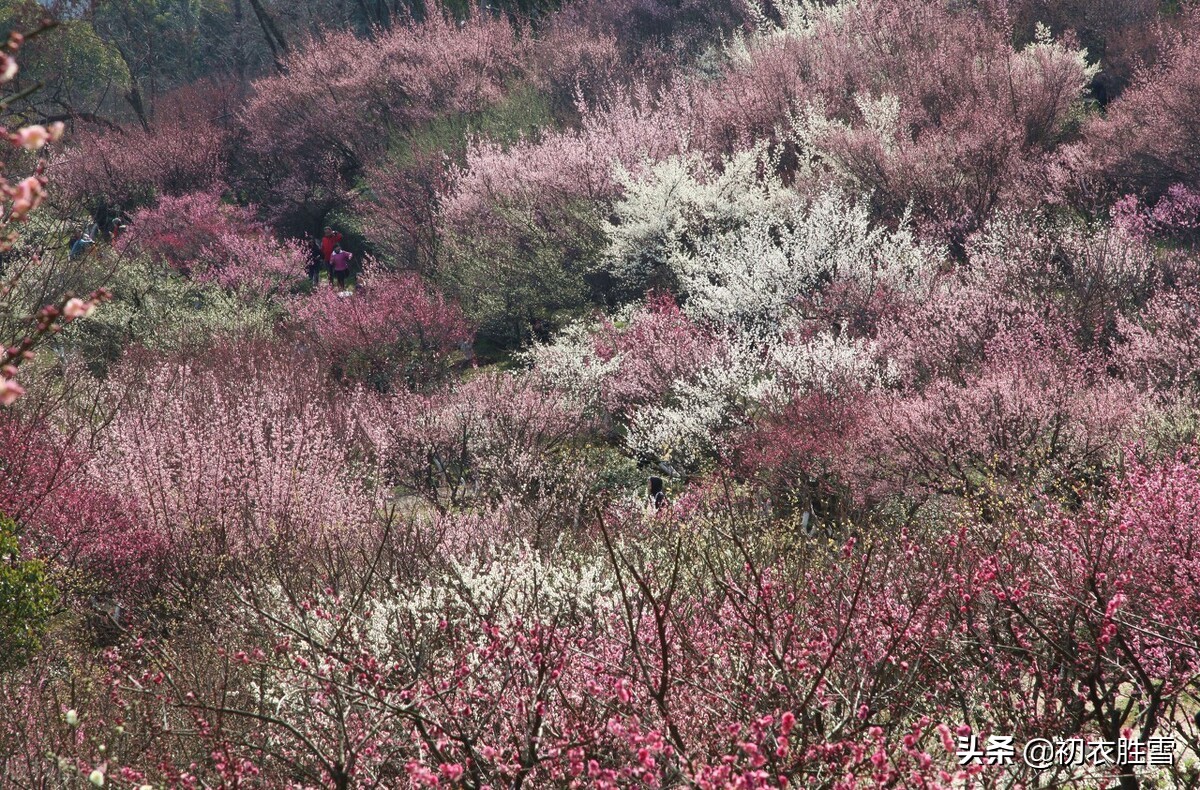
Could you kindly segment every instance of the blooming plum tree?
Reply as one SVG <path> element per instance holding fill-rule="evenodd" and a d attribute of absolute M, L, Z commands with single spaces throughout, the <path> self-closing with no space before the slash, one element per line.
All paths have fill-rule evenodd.
<path fill-rule="evenodd" d="M 132 217 L 129 229 L 117 242 L 126 253 L 136 253 L 164 262 L 199 282 L 215 282 L 228 289 L 261 296 L 288 290 L 303 279 L 307 266 L 306 254 L 298 245 L 280 242 L 273 238 L 267 228 L 256 220 L 251 209 L 223 203 L 218 192 L 210 191 L 160 199 L 154 207 L 139 210 Z"/>
<path fill-rule="evenodd" d="M 314 344 L 323 351 L 342 377 L 367 383 L 384 390 L 398 382 L 417 388 L 432 386 L 447 372 L 451 354 L 472 338 L 470 328 L 460 309 L 414 275 L 388 273 L 368 264 L 358 278 L 353 298 L 344 298 L 331 288 L 317 288 L 311 295 L 294 297 L 291 307 L 292 317 L 308 334 Z"/>

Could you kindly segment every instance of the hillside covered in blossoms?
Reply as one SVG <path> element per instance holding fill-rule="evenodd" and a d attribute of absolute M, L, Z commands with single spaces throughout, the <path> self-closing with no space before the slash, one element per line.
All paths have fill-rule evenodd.
<path fill-rule="evenodd" d="M 0 789 L 305 790 L 648 788 L 1200 788 L 1200 11 L 1184 0 L 361 0 L 0 0 L 0 667 Z"/>

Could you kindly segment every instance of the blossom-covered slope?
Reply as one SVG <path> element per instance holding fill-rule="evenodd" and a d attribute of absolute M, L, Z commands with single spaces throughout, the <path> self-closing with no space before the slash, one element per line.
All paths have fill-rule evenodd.
<path fill-rule="evenodd" d="M 0 778 L 15 788 L 542 788 L 1193 787 L 1200 783 L 1200 445 L 1200 165 L 1195 156 L 1200 19 L 1187 4 L 1074 2 L 576 0 L 562 3 L 413 9 L 368 29 L 329 27 L 279 46 L 255 80 L 232 68 L 164 94 L 150 117 L 44 125 L 8 111 L 0 329 Z M 16 35 L 0 57 L 13 108 L 24 40 Z M 88 15 L 63 18 L 63 30 L 116 36 Z M 336 247 L 352 255 L 344 286 L 324 260 Z M 266 32 L 282 7 L 252 2 Z"/>

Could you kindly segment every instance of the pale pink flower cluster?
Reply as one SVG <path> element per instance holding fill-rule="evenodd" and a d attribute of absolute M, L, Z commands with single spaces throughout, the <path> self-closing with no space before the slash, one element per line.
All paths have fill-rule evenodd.
<path fill-rule="evenodd" d="M 21 128 L 10 136 L 11 140 L 28 151 L 35 152 L 44 147 L 47 143 L 59 141 L 62 137 L 65 127 L 62 121 L 52 123 L 49 127 L 38 125 L 31 125 Z"/>
<path fill-rule="evenodd" d="M 13 378 L 6 374 L 0 376 L 0 405 L 5 406 L 10 406 L 25 393 L 25 389 Z"/>

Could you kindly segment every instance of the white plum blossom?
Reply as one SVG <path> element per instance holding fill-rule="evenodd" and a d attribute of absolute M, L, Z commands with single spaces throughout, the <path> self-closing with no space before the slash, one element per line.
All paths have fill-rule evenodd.
<path fill-rule="evenodd" d="M 774 0 L 770 5 L 771 14 L 767 13 L 766 4 L 747 3 L 753 22 L 750 34 L 737 33 L 725 47 L 726 56 L 735 63 L 749 63 L 756 48 L 780 39 L 795 39 L 807 36 L 821 23 L 837 23 L 845 16 L 846 12 L 857 4 L 857 0 L 841 0 L 831 3 L 818 0 Z"/>
<path fill-rule="evenodd" d="M 802 342 L 778 342 L 770 344 L 767 350 L 765 364 L 772 373 L 772 394 L 786 398 L 800 391 L 820 390 L 832 393 L 849 384 L 864 389 L 891 384 L 895 373 L 885 366 L 881 368 L 875 342 L 864 338 L 853 338 L 844 333 L 823 332 Z"/>
<path fill-rule="evenodd" d="M 676 381 L 664 403 L 647 405 L 637 410 L 630 422 L 627 444 L 635 452 L 656 457 L 691 468 L 718 449 L 716 437 L 724 431 L 742 423 L 748 407 L 755 402 L 759 388 L 767 385 L 769 374 L 763 364 L 763 350 L 749 334 L 730 337 L 718 362 L 696 371 L 694 376 Z"/>
<path fill-rule="evenodd" d="M 433 583 L 409 590 L 396 600 L 375 600 L 366 629 L 370 641 L 385 645 L 394 639 L 394 629 L 402 622 L 416 622 L 429 625 L 451 615 L 469 616 L 471 612 L 488 611 L 496 624 L 502 626 L 537 613 L 548 615 L 570 608 L 587 613 L 611 610 L 616 604 L 613 585 L 604 562 L 598 557 L 574 560 L 560 555 L 553 564 L 527 543 L 515 541 L 477 558 L 451 561 L 442 576 Z"/>
<path fill-rule="evenodd" d="M 369 651 L 383 657 L 405 649 L 405 645 L 435 634 L 443 621 L 466 621 L 486 611 L 490 622 L 503 630 L 517 624 L 569 614 L 579 617 L 610 616 L 620 603 L 604 556 L 577 557 L 559 552 L 549 559 L 525 542 L 515 541 L 464 558 L 450 559 L 440 575 L 435 574 L 410 587 L 403 586 L 365 597 L 353 613 L 346 608 L 346 601 L 328 593 L 314 597 L 311 609 L 337 613 L 349 619 L 345 626 L 340 619 L 318 617 L 297 608 L 279 586 L 272 587 L 258 604 L 270 617 L 319 644 L 328 643 L 341 628 L 350 627 Z M 254 699 L 278 716 L 301 714 L 305 708 L 302 689 L 280 676 L 249 684 Z"/>
<path fill-rule="evenodd" d="M 523 355 L 524 361 L 530 365 L 534 373 L 587 409 L 597 407 L 601 383 L 619 369 L 621 362 L 620 356 L 614 356 L 606 360 L 597 354 L 591 333 L 592 323 L 585 321 L 576 321 L 563 328 L 547 343 L 535 343 L 531 349 Z M 624 309 L 616 320 L 627 319 L 633 308 L 631 306 Z"/>
<path fill-rule="evenodd" d="M 728 333 L 725 343 L 728 350 L 718 363 L 695 372 L 695 376 L 675 381 L 665 402 L 641 407 L 631 419 L 626 443 L 632 451 L 666 460 L 686 468 L 693 468 L 720 449 L 720 436 L 746 422 L 762 408 L 783 405 L 796 396 L 816 390 L 833 391 L 848 384 L 866 388 L 885 383 L 891 374 L 879 367 L 873 342 L 825 332 L 800 342 L 766 332 L 744 331 Z"/>
<path fill-rule="evenodd" d="M 643 288 L 657 270 L 666 268 L 678 250 L 707 236 L 724 233 L 744 225 L 752 218 L 767 215 L 777 215 L 799 201 L 799 196 L 785 186 L 776 174 L 776 167 L 763 146 L 757 146 L 724 159 L 720 167 L 714 167 L 697 154 L 669 157 L 634 174 L 620 165 L 616 166 L 615 179 L 623 188 L 623 197 L 614 207 L 614 221 L 605 226 L 610 242 L 607 256 L 609 269 L 618 279 L 635 288 Z"/>
<path fill-rule="evenodd" d="M 902 290 L 918 282 L 932 269 L 928 252 L 918 243 L 906 223 L 895 231 L 872 225 L 867 206 L 833 191 L 820 195 L 808 208 L 794 208 L 780 215 L 755 216 L 744 226 L 702 242 L 695 251 L 676 250 L 670 261 L 687 296 L 686 311 L 696 319 L 720 325 L 739 325 L 769 328 L 783 326 L 800 297 L 815 296 L 822 285 L 841 279 L 853 279 L 869 287 L 885 284 Z"/>

